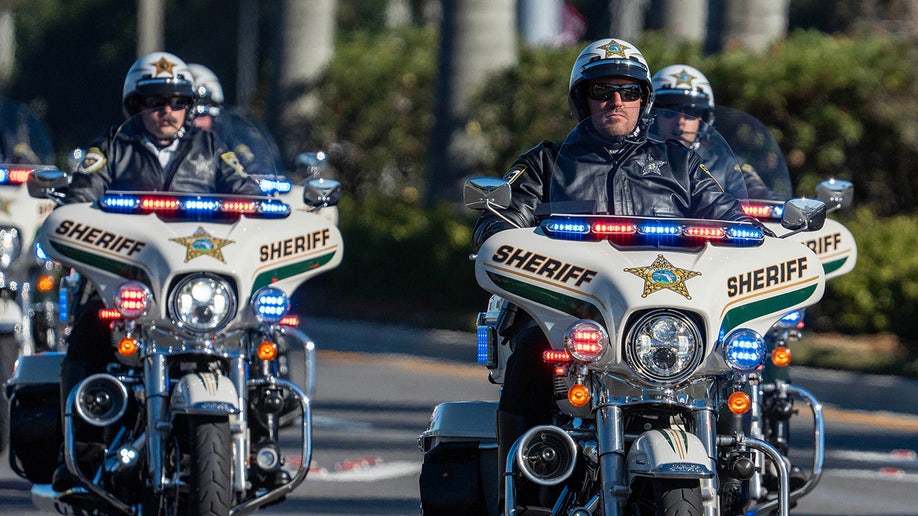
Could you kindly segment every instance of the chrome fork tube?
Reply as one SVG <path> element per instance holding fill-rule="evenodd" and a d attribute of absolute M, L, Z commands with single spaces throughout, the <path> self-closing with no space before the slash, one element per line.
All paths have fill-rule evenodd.
<path fill-rule="evenodd" d="M 763 416 L 763 401 L 764 399 L 762 382 L 756 378 L 750 378 L 750 419 L 748 436 L 752 438 L 762 440 L 764 439 Z M 748 481 L 749 491 L 750 500 L 760 500 L 767 495 L 764 485 L 765 457 L 763 453 L 757 449 L 754 449 L 752 454 L 755 468 L 752 478 Z"/>
<path fill-rule="evenodd" d="M 171 422 L 167 418 L 167 408 L 166 401 L 168 393 L 168 377 L 165 356 L 159 353 L 153 353 L 144 360 L 144 370 L 145 398 L 147 413 L 147 426 L 146 431 L 148 438 L 147 455 L 149 471 L 149 475 L 153 483 L 154 492 L 159 493 L 163 490 L 166 480 L 163 465 L 163 446 L 164 438 L 167 437 Z"/>
<path fill-rule="evenodd" d="M 600 470 L 601 496 L 604 516 L 612 516 L 623 514 L 629 491 L 629 486 L 625 485 L 625 443 L 621 408 L 613 405 L 603 405 L 596 410 L 596 421 L 597 439 Z"/>
<path fill-rule="evenodd" d="M 247 423 L 247 402 L 248 398 L 247 381 L 247 364 L 243 356 L 238 356 L 232 360 L 229 375 L 237 393 L 237 405 L 239 409 L 239 413 L 230 416 L 231 429 L 234 443 L 234 478 L 233 482 L 235 490 L 240 493 L 245 492 L 247 480 L 247 471 L 246 464 L 249 453 L 247 436 L 248 432 Z"/>
<path fill-rule="evenodd" d="M 700 439 L 707 452 L 708 456 L 715 465 L 717 464 L 717 449 L 716 418 L 715 411 L 710 408 L 700 408 L 693 410 L 696 437 Z M 700 482 L 704 504 L 704 512 L 706 516 L 717 516 L 719 512 L 719 500 L 717 494 L 718 488 L 716 476 L 711 478 L 701 478 Z"/>

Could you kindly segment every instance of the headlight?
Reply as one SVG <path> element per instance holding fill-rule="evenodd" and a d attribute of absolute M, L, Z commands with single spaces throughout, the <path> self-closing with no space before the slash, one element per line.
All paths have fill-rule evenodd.
<path fill-rule="evenodd" d="M 754 370 L 763 364 L 766 356 L 766 345 L 763 337 L 756 332 L 750 329 L 741 329 L 732 333 L 724 340 L 723 351 L 724 358 L 728 366 L 736 370 L 743 372 L 749 372 Z"/>
<path fill-rule="evenodd" d="M 575 360 L 586 363 L 590 363 L 599 359 L 607 348 L 609 339 L 606 331 L 599 323 L 589 320 L 580 320 L 569 327 L 565 333 L 563 341 L 568 352 Z"/>
<path fill-rule="evenodd" d="M 661 382 L 673 382 L 681 380 L 688 376 L 701 360 L 702 350 L 701 334 L 695 323 L 683 314 L 665 310 L 650 312 L 641 317 L 631 328 L 627 336 L 626 359 L 634 371 L 644 378 Z"/>
<path fill-rule="evenodd" d="M 260 323 L 279 323 L 289 309 L 290 305 L 287 295 L 281 290 L 277 288 L 268 286 L 258 290 L 253 297 L 252 307 L 256 317 Z"/>
<path fill-rule="evenodd" d="M 170 307 L 173 320 L 191 332 L 204 333 L 219 331 L 231 320 L 235 313 L 236 307 L 236 294 L 227 280 L 219 276 L 211 274 L 195 274 L 186 277 L 177 284 L 170 295 Z"/>
<path fill-rule="evenodd" d="M 21 245 L 21 239 L 18 229 L 13 227 L 0 227 L 0 267 L 7 268 L 17 259 L 20 253 Z"/>

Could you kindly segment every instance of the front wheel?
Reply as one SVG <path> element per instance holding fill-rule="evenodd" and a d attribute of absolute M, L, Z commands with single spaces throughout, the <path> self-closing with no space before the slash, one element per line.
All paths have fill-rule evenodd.
<path fill-rule="evenodd" d="M 680 480 L 676 479 L 656 479 L 642 478 L 637 480 L 633 486 L 632 493 L 629 503 L 630 514 L 637 516 L 701 516 L 704 512 L 699 481 L 695 479 Z"/>
<path fill-rule="evenodd" d="M 228 421 L 224 418 L 217 418 L 192 415 L 189 419 L 189 432 L 190 462 L 188 466 L 190 477 L 189 514 L 198 515 L 228 515 L 232 504 L 231 468 L 232 464 L 232 440 Z"/>

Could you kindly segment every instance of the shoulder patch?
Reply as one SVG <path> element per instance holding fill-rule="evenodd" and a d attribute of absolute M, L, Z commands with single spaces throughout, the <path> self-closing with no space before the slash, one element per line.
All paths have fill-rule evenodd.
<path fill-rule="evenodd" d="M 242 165 L 234 152 L 230 151 L 224 153 L 220 156 L 223 161 L 232 168 L 234 169 L 235 173 L 243 177 L 248 177 Z"/>
<path fill-rule="evenodd" d="M 85 156 L 78 168 L 79 173 L 91 174 L 101 169 L 105 164 L 107 160 L 99 147 L 90 147 L 87 151 Z"/>
<path fill-rule="evenodd" d="M 505 180 L 512 185 L 526 170 L 526 165 L 522 164 L 517 164 L 506 173 L 503 178 Z"/>

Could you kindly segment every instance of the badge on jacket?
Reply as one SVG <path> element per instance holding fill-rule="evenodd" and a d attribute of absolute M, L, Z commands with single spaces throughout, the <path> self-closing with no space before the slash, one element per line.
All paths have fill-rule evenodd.
<path fill-rule="evenodd" d="M 105 164 L 107 160 L 99 147 L 90 147 L 87 151 L 85 156 L 78 167 L 78 171 L 82 173 L 89 174 L 93 173 L 101 169 Z"/>
<path fill-rule="evenodd" d="M 248 177 L 242 165 L 234 152 L 228 151 L 221 155 L 221 159 L 228 165 L 235 170 L 235 172 L 243 178 Z"/>

